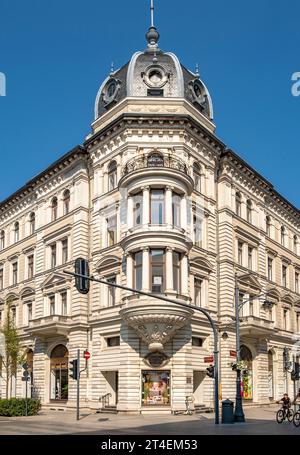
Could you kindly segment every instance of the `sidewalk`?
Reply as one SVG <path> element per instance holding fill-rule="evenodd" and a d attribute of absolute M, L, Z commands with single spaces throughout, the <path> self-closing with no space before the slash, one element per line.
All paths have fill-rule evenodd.
<path fill-rule="evenodd" d="M 214 415 L 209 414 L 186 416 L 163 415 L 151 416 L 147 415 L 127 416 L 96 414 L 82 414 L 79 422 L 76 421 L 75 412 L 65 411 L 67 412 L 52 411 L 42 412 L 39 416 L 29 417 L 18 417 L 9 419 L 5 417 L 0 418 L 0 435 L 47 435 L 51 434 L 64 435 L 76 434 L 89 435 L 206 435 L 249 435 L 253 434 L 262 435 L 300 435 L 300 429 L 287 422 L 276 424 L 275 416 L 278 406 L 272 406 L 264 408 L 252 408 L 246 410 L 246 423 L 236 423 L 232 425 L 214 425 Z"/>

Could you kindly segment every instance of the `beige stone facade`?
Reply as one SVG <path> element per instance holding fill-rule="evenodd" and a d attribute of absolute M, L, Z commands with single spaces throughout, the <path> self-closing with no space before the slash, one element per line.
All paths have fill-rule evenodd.
<path fill-rule="evenodd" d="M 73 271 L 74 260 L 79 257 L 88 258 L 92 275 L 148 292 L 152 292 L 205 308 L 217 324 L 220 335 L 220 396 L 234 399 L 236 376 L 230 365 L 235 348 L 234 309 L 234 276 L 238 272 L 241 299 L 248 300 L 241 311 L 241 344 L 247 367 L 244 377 L 244 399 L 256 403 L 265 403 L 276 399 L 287 390 L 292 394 L 290 375 L 283 369 L 283 348 L 288 347 L 296 355 L 300 323 L 299 276 L 300 272 L 299 211 L 275 191 L 273 186 L 221 142 L 215 134 L 210 96 L 199 77 L 181 67 L 176 57 L 159 51 L 156 44 L 149 42 L 147 51 L 134 56 L 129 64 L 111 75 L 102 86 L 96 99 L 96 114 L 91 133 L 82 146 L 78 146 L 0 205 L 0 313 L 3 324 L 9 302 L 25 349 L 32 355 L 30 393 L 41 398 L 44 405 L 75 406 L 76 382 L 68 377 L 68 361 L 76 357 L 77 348 L 91 352 L 87 370 L 81 376 L 81 403 L 93 409 L 109 403 L 120 412 L 171 412 L 185 408 L 186 396 L 193 396 L 193 405 L 213 405 L 213 380 L 206 376 L 205 358 L 213 354 L 213 340 L 210 326 L 202 314 L 93 282 L 87 296 L 78 293 L 71 278 L 63 273 L 65 269 Z M 10 385 L 11 396 L 25 396 L 25 387 L 21 369 Z M 265 293 L 273 304 L 269 309 L 258 296 Z M 145 93 L 139 88 L 142 84 L 148 85 Z M 5 384 L 2 378 L 1 389 L 4 397 Z M 221 338 L 225 331 L 228 339 Z"/>

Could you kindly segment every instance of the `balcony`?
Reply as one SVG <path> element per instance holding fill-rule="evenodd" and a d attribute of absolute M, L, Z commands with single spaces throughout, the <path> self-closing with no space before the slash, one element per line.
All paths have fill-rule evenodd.
<path fill-rule="evenodd" d="M 276 331 L 274 321 L 272 321 L 258 317 L 254 316 L 248 316 L 241 318 L 240 329 L 241 335 L 251 335 L 260 336 L 260 335 L 264 336 L 273 333 Z"/>
<path fill-rule="evenodd" d="M 162 183 L 161 177 L 163 180 L 164 184 L 172 184 L 177 179 L 183 183 L 188 193 L 192 192 L 194 184 L 193 180 L 189 175 L 187 165 L 180 159 L 171 155 L 165 156 L 158 153 L 152 153 L 148 155 L 145 154 L 132 159 L 127 162 L 123 168 L 122 173 L 122 177 L 119 184 L 119 187 L 126 187 L 137 179 L 141 179 L 143 177 L 149 180 L 148 184 L 152 183 L 153 178 L 158 177 L 160 178 L 159 183 Z"/>
<path fill-rule="evenodd" d="M 149 352 L 163 351 L 165 344 L 173 338 L 176 333 L 183 327 L 189 323 L 194 312 L 192 308 L 191 309 L 179 306 L 174 303 L 162 302 L 146 297 L 138 299 L 137 296 L 132 296 L 128 300 L 124 308 L 120 311 L 120 315 L 127 324 L 134 329 L 137 334 L 148 346 Z"/>
<path fill-rule="evenodd" d="M 53 315 L 49 316 L 43 317 L 29 321 L 29 326 L 23 330 L 33 336 L 37 336 L 41 338 L 44 338 L 55 335 L 60 335 L 67 336 L 70 330 L 70 323 L 71 321 L 69 316 Z"/>

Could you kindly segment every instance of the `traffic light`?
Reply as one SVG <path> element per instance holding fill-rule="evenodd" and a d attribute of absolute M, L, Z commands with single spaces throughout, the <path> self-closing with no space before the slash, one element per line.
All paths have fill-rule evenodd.
<path fill-rule="evenodd" d="M 78 380 L 78 363 L 77 359 L 73 359 L 75 360 L 70 361 L 71 366 L 70 367 L 70 374 L 69 374 L 72 379 L 77 380 Z"/>
<path fill-rule="evenodd" d="M 82 258 L 78 258 L 75 262 L 75 274 L 83 275 L 89 277 L 89 265 L 87 260 Z M 89 279 L 84 278 L 80 277 L 75 277 L 75 285 L 78 292 L 82 294 L 88 294 L 90 287 L 90 283 Z"/>
<path fill-rule="evenodd" d="M 299 374 L 300 373 L 299 368 L 299 364 L 298 362 L 294 362 L 294 366 L 292 371 L 291 374 L 291 380 L 294 381 L 298 381 L 300 379 Z"/>
<path fill-rule="evenodd" d="M 29 366 L 28 363 L 25 362 L 22 366 L 23 370 L 22 381 L 28 381 L 30 379 L 30 375 L 28 371 Z"/>
<path fill-rule="evenodd" d="M 211 378 L 214 378 L 214 367 L 215 366 L 211 365 L 207 368 L 206 369 L 206 375 Z"/>
<path fill-rule="evenodd" d="M 290 367 L 289 354 L 289 350 L 286 346 L 283 351 L 283 362 L 284 370 L 287 371 Z"/>

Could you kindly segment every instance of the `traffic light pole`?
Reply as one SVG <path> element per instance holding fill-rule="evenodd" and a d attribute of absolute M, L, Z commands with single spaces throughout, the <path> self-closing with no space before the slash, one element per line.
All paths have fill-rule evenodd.
<path fill-rule="evenodd" d="M 80 418 L 80 351 L 78 348 L 77 353 L 77 404 L 76 419 L 79 420 Z"/>
<path fill-rule="evenodd" d="M 240 356 L 240 331 L 239 308 L 239 293 L 238 278 L 236 273 L 235 276 L 235 307 L 236 329 L 236 357 L 238 365 L 241 359 Z M 245 422 L 245 418 L 243 410 L 242 402 L 241 389 L 241 371 L 239 368 L 235 371 L 237 372 L 236 387 L 236 402 L 234 416 L 236 422 Z"/>
<path fill-rule="evenodd" d="M 209 322 L 213 330 L 214 342 L 214 397 L 215 419 L 215 424 L 219 424 L 219 373 L 218 369 L 219 363 L 219 348 L 218 331 L 216 326 L 208 311 L 202 308 L 192 305 L 183 303 L 163 296 L 142 291 L 132 288 L 109 282 L 96 278 L 64 270 L 63 272 L 76 278 L 82 278 L 86 280 L 91 281 L 121 289 L 127 291 L 153 298 L 159 300 L 164 301 L 178 305 L 182 307 L 195 310 L 200 312 L 205 315 Z M 79 388 L 77 394 L 77 399 L 79 399 Z M 77 382 L 77 387 L 79 387 L 79 379 Z M 78 361 L 79 363 L 79 356 Z M 78 408 L 79 410 L 79 403 Z M 79 413 L 78 418 L 79 420 Z"/>

